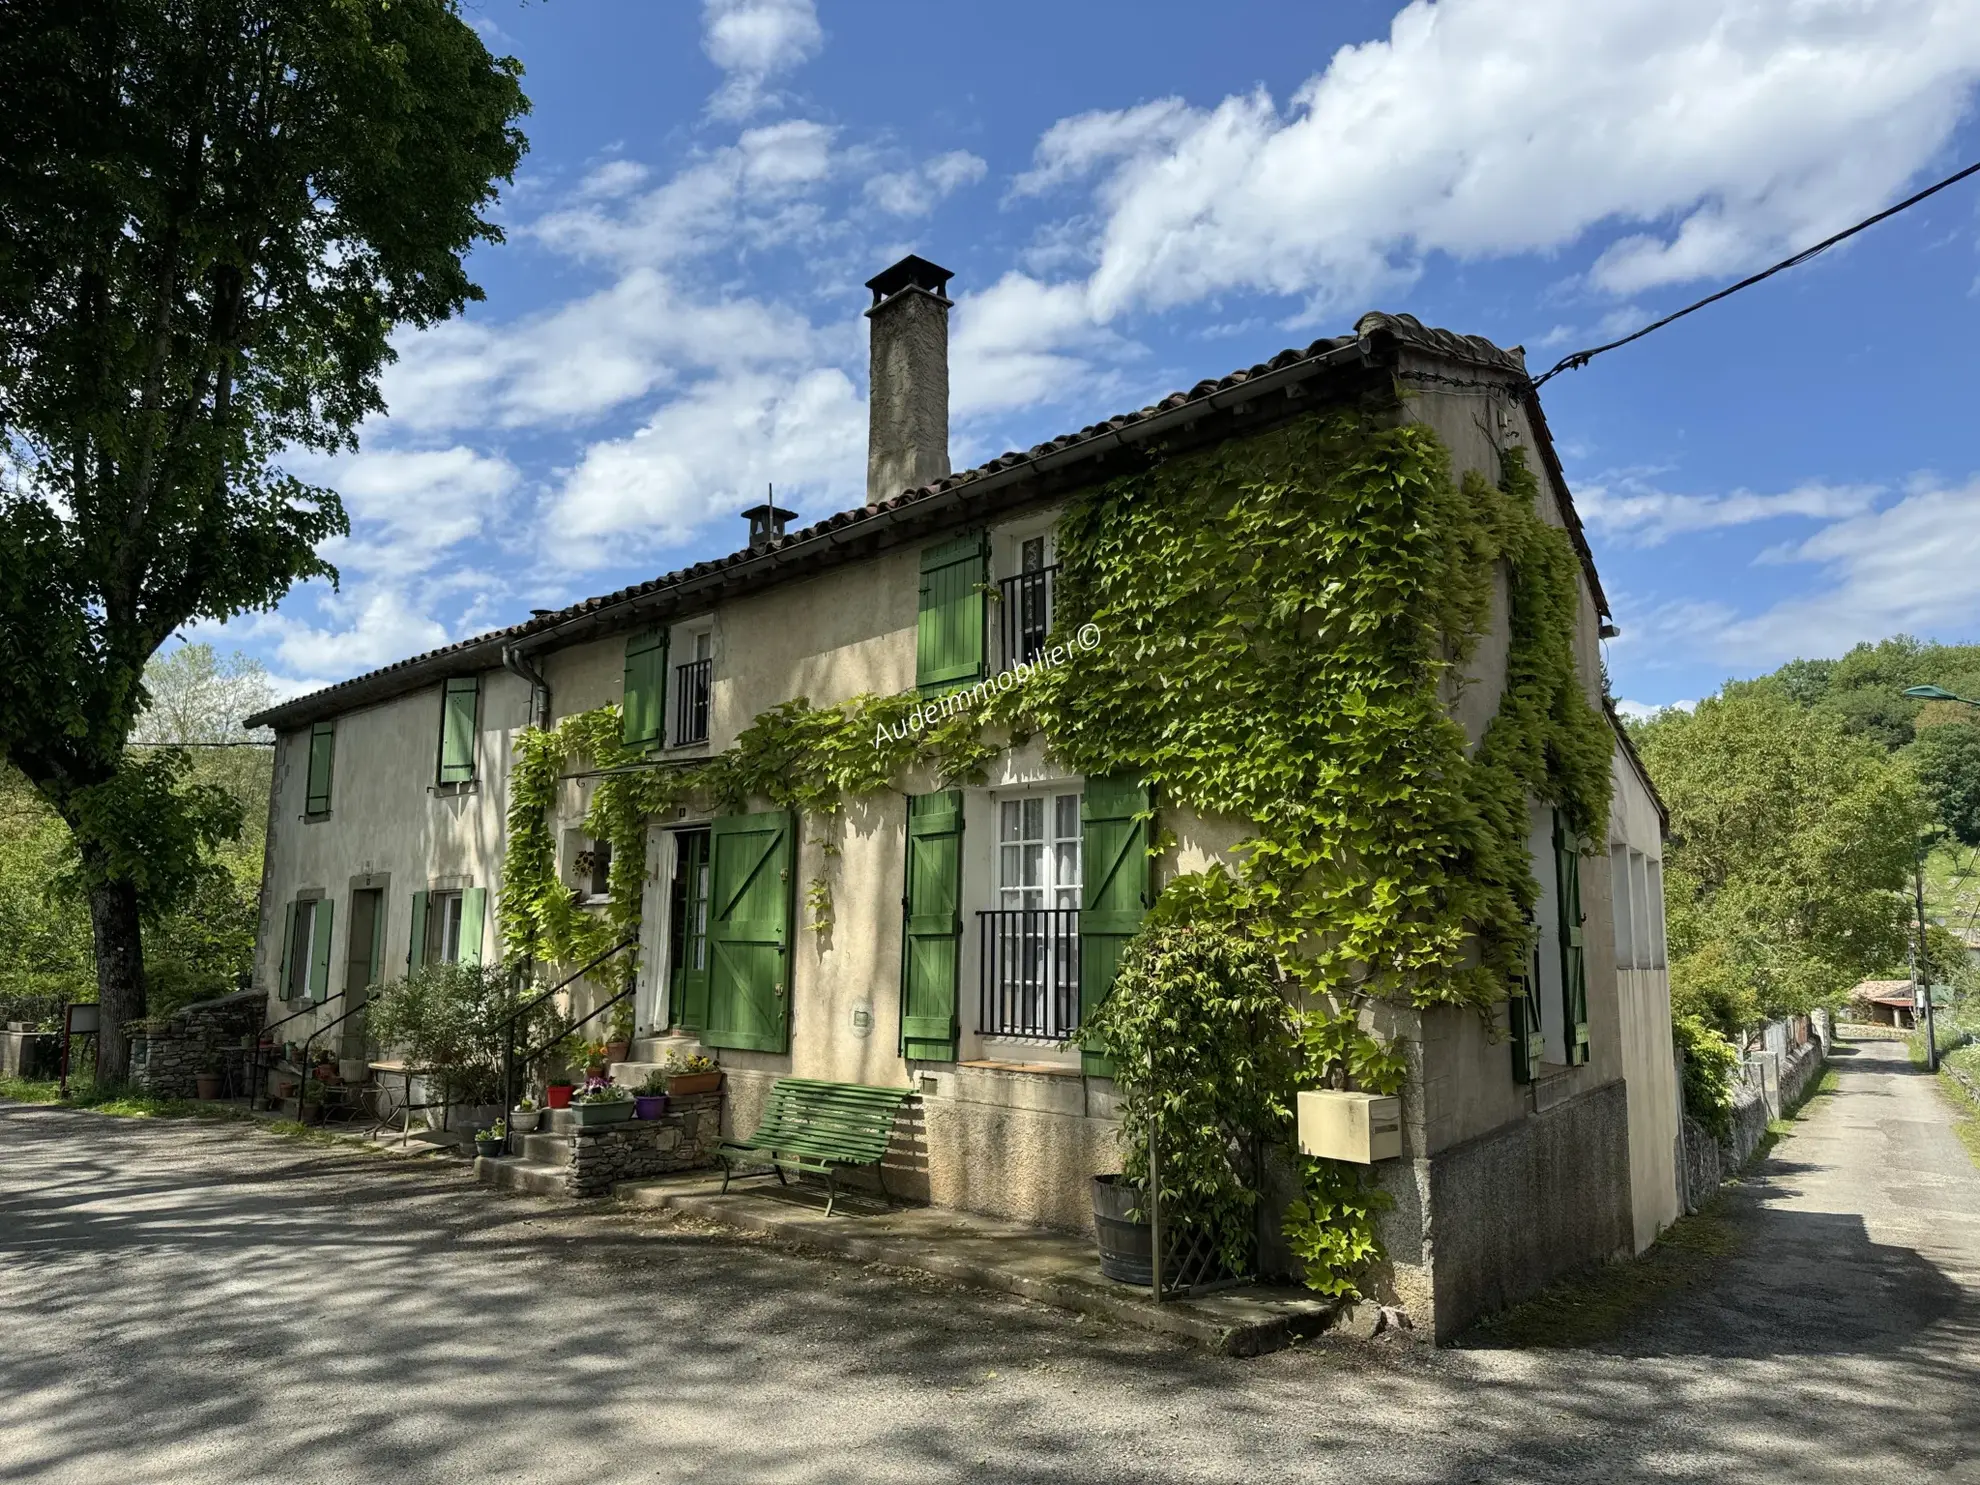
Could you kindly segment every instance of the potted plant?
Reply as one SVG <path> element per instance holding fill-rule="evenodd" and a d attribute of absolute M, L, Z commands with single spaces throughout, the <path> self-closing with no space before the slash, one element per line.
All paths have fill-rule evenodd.
<path fill-rule="evenodd" d="M 592 1083 L 605 1080 L 609 1075 L 609 1067 L 608 1048 L 606 1043 L 600 1041 L 582 1043 L 584 1069 L 586 1081 Z"/>
<path fill-rule="evenodd" d="M 608 1029 L 603 1048 L 605 1060 L 609 1063 L 626 1061 L 630 1054 L 630 1046 L 634 1029 L 634 1015 L 632 1001 L 628 998 L 615 1006 L 609 1019 Z"/>
<path fill-rule="evenodd" d="M 195 1074 L 196 1094 L 197 1098 L 203 1101 L 210 1101 L 219 1098 L 222 1075 L 222 1069 L 217 1063 L 209 1062 L 200 1066 Z"/>
<path fill-rule="evenodd" d="M 575 1086 L 568 1077 L 557 1077 L 547 1081 L 545 1103 L 549 1110 L 570 1109 Z"/>
<path fill-rule="evenodd" d="M 664 1071 L 655 1071 L 649 1075 L 643 1085 L 636 1091 L 634 1099 L 636 1119 L 646 1121 L 658 1120 L 665 1112 L 667 1105 L 666 1091 L 668 1079 Z"/>
<path fill-rule="evenodd" d="M 492 1159 L 503 1155 L 506 1150 L 508 1128 L 504 1119 L 498 1118 L 486 1128 L 475 1133 L 474 1140 L 477 1157 L 484 1159 Z"/>
<path fill-rule="evenodd" d="M 525 1094 L 519 1100 L 508 1116 L 508 1127 L 517 1134 L 527 1134 L 535 1132 L 541 1118 L 541 1109 L 532 1097 Z"/>
<path fill-rule="evenodd" d="M 608 1083 L 585 1089 L 573 1097 L 571 1112 L 579 1128 L 626 1121 L 634 1114 L 633 1096 L 627 1089 Z"/>
<path fill-rule="evenodd" d="M 320 1085 L 312 1083 L 305 1085 L 298 1103 L 298 1115 L 301 1123 L 311 1126 L 318 1126 L 324 1123 L 324 1108 L 323 1097 Z"/>
<path fill-rule="evenodd" d="M 713 1092 L 720 1088 L 723 1076 L 721 1070 L 712 1058 L 698 1053 L 684 1058 L 676 1051 L 669 1053 L 663 1067 L 666 1077 L 666 1092 L 671 1097 L 680 1097 Z"/>

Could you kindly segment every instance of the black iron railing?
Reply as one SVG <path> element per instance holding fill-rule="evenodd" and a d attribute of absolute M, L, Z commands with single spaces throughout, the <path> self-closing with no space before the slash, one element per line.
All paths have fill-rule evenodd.
<path fill-rule="evenodd" d="M 1042 651 L 1051 626 L 1053 587 L 1058 568 L 1056 564 L 999 580 L 1000 597 L 1001 661 L 1003 669 L 1033 661 Z"/>
<path fill-rule="evenodd" d="M 1079 1025 L 1079 909 L 1007 909 L 978 912 L 981 972 L 980 1029 L 986 1035 L 1063 1040 Z"/>
<path fill-rule="evenodd" d="M 675 734 L 673 743 L 680 745 L 704 741 L 708 738 L 712 660 L 705 659 L 678 666 L 676 670 Z"/>
<path fill-rule="evenodd" d="M 346 992 L 340 991 L 320 1001 L 308 1001 L 299 1009 L 262 1027 L 256 1038 L 256 1046 L 244 1070 L 250 1099 L 267 1094 L 268 1075 L 274 1070 L 272 1065 L 278 1045 L 272 1034 L 282 1027 L 302 1017 L 312 1015 L 346 997 Z M 348 1011 L 336 1017 L 337 1022 L 343 1020 Z M 313 1030 L 309 1040 L 315 1040 Z M 307 1075 L 307 1066 L 302 1070 Z"/>
<path fill-rule="evenodd" d="M 597 1018 L 632 995 L 636 987 L 632 984 L 585 1016 L 565 1027 L 540 1045 L 517 1055 L 517 1029 L 522 1017 L 618 954 L 639 944 L 637 937 L 619 943 L 593 959 L 567 978 L 537 994 L 511 1011 L 500 1028 L 504 1043 L 502 1079 L 502 1105 L 505 1118 L 517 1095 L 516 1078 L 518 1071 L 526 1072 L 530 1064 L 573 1032 Z"/>

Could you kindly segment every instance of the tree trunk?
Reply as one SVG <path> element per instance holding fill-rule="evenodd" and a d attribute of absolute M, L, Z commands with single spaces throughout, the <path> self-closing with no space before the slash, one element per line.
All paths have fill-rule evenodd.
<path fill-rule="evenodd" d="M 146 1015 L 146 999 L 141 932 L 135 886 L 125 880 L 94 885 L 89 894 L 100 1007 L 98 1076 L 106 1082 L 124 1082 L 130 1076 L 130 1044 L 124 1026 Z"/>

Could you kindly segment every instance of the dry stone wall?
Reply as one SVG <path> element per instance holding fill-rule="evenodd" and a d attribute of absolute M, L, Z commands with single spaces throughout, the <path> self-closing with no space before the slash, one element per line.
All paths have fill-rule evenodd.
<path fill-rule="evenodd" d="M 158 1098 L 194 1098 L 197 1072 L 231 1062 L 237 1068 L 241 1065 L 243 1037 L 256 1037 L 265 1021 L 267 996 L 263 991 L 249 991 L 185 1006 L 168 1018 L 162 1029 L 146 1035 L 144 1057 L 134 1076 L 143 1091 Z"/>
<path fill-rule="evenodd" d="M 569 1130 L 570 1152 L 566 1173 L 566 1192 L 575 1197 L 604 1196 L 615 1182 L 713 1166 L 720 1139 L 722 1093 L 718 1092 L 670 1098 L 667 1111 L 657 1120 L 633 1120 Z"/>

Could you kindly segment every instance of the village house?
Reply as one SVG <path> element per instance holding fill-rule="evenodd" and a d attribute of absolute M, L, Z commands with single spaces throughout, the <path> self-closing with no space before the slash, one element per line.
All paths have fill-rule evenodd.
<path fill-rule="evenodd" d="M 862 693 L 942 696 L 1090 641 L 1055 624 L 1055 524 L 1069 499 L 1127 470 L 1265 433 L 1330 407 L 1377 398 L 1437 434 L 1457 471 L 1498 479 L 1508 451 L 1524 451 L 1539 479 L 1539 516 L 1570 539 L 1580 570 L 1573 658 L 1589 704 L 1605 709 L 1599 648 L 1609 611 L 1521 353 L 1379 313 L 1337 336 L 961 474 L 949 470 L 947 271 L 912 256 L 871 280 L 871 436 L 866 504 L 798 531 L 770 504 L 751 511 L 748 544 L 718 558 L 358 676 L 250 718 L 278 735 L 255 980 L 280 1016 L 320 1003 L 322 1021 L 413 964 L 498 959 L 507 825 L 518 735 L 615 702 L 624 708 L 625 738 L 661 764 L 717 756 L 766 710 L 801 696 L 822 707 Z M 983 784 L 941 789 L 922 779 L 849 803 L 833 832 L 764 808 L 720 816 L 688 803 L 648 823 L 631 1076 L 672 1047 L 706 1048 L 725 1070 L 723 1129 L 748 1134 L 780 1075 L 914 1089 L 888 1184 L 921 1201 L 1074 1230 L 1090 1225 L 1089 1176 L 1119 1168 L 1112 1082 L 1065 1041 L 1104 993 L 1120 949 L 1170 877 L 1228 860 L 1245 824 L 1166 809 L 1132 781 L 1071 776 L 1037 737 L 991 758 Z M 1438 1337 L 1569 1270 L 1646 1247 L 1680 1210 L 1679 1116 L 1664 953 L 1660 802 L 1609 711 L 1615 737 L 1607 839 L 1567 840 L 1544 805 L 1531 808 L 1539 945 L 1521 1025 L 1456 1007 L 1383 1010 L 1377 1028 L 1403 1047 L 1402 1156 L 1377 1168 L 1396 1205 L 1381 1218 L 1385 1287 Z M 609 893 L 609 853 L 581 829 L 594 780 L 577 768 L 559 784 L 550 823 L 564 883 L 599 905 Z M 1451 713 L 1475 745 L 1498 707 L 1510 638 L 1501 600 L 1450 698 Z M 830 882 L 829 922 L 811 922 L 805 885 Z"/>

